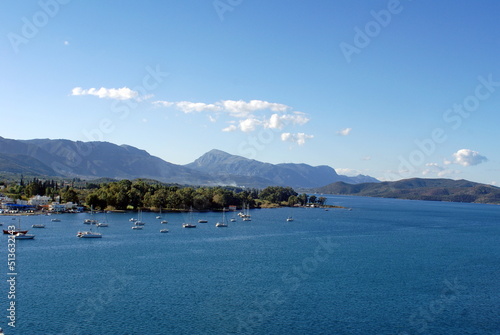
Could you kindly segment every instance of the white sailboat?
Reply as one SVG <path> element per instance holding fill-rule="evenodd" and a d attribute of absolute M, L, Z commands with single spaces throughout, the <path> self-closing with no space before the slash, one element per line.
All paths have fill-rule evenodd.
<path fill-rule="evenodd" d="M 185 228 L 194 228 L 198 227 L 196 225 L 192 223 L 192 206 L 190 209 L 190 222 L 186 223 L 183 223 L 182 227 Z"/>
<path fill-rule="evenodd" d="M 35 235 L 31 234 L 28 234 L 26 230 L 26 232 L 22 232 L 21 229 L 21 219 L 19 218 L 18 222 L 18 226 L 16 230 L 20 231 L 18 232 L 13 234 L 15 239 L 17 240 L 24 239 L 34 239 Z"/>
<path fill-rule="evenodd" d="M 223 215 L 222 222 L 217 222 L 215 226 L 218 227 L 228 227 L 228 224 L 226 223 L 225 214 L 225 208 L 223 208 Z"/>

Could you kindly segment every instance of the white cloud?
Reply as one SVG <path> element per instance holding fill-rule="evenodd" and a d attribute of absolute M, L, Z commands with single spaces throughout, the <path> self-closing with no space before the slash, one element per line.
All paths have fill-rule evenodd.
<path fill-rule="evenodd" d="M 132 99 L 138 97 L 139 93 L 126 87 L 116 89 L 114 88 L 107 88 L 101 87 L 100 89 L 92 88 L 88 89 L 84 89 L 80 87 L 74 87 L 71 94 L 73 96 L 78 96 L 91 95 L 96 96 L 100 98 L 107 98 L 121 100 L 127 100 Z"/>
<path fill-rule="evenodd" d="M 252 100 L 248 102 L 241 100 L 223 100 L 218 103 L 232 116 L 239 118 L 244 118 L 256 111 L 266 110 L 270 110 L 274 112 L 284 112 L 290 109 L 290 107 L 286 105 L 277 103 L 273 103 L 265 101 L 259 100 Z"/>
<path fill-rule="evenodd" d="M 356 176 L 360 174 L 361 174 L 361 172 L 355 169 L 345 168 L 335 168 L 335 171 L 339 174 L 349 176 Z"/>
<path fill-rule="evenodd" d="M 170 107 L 174 105 L 174 102 L 164 101 L 156 101 L 152 102 L 153 104 L 154 105 L 160 107 Z"/>
<path fill-rule="evenodd" d="M 239 128 L 234 125 L 231 125 L 227 127 L 222 129 L 223 132 L 232 132 L 237 130 Z"/>
<path fill-rule="evenodd" d="M 311 135 L 308 135 L 304 133 L 298 133 L 294 134 L 290 133 L 282 133 L 281 136 L 281 140 L 284 141 L 295 143 L 299 145 L 304 145 L 306 140 L 311 139 L 315 136 Z"/>
<path fill-rule="evenodd" d="M 352 130 L 352 128 L 347 128 L 337 131 L 337 134 L 342 136 L 346 136 L 349 135 Z"/>
<path fill-rule="evenodd" d="M 488 160 L 487 159 L 486 157 L 479 154 L 479 152 L 468 149 L 461 149 L 454 153 L 453 156 L 454 158 L 453 163 L 462 165 L 463 166 L 472 166 L 480 164 Z"/>
<path fill-rule="evenodd" d="M 64 41 L 64 43 L 63 41 L 64 45 L 67 45 L 65 46 L 69 45 L 69 41 Z"/>
<path fill-rule="evenodd" d="M 372 159 L 372 157 L 368 155 L 369 156 L 365 156 L 361 158 L 363 160 L 368 161 Z"/>
<path fill-rule="evenodd" d="M 272 114 L 270 118 L 262 123 L 266 128 L 275 129 L 280 129 L 284 128 L 287 124 L 298 125 L 302 125 L 308 122 L 309 119 L 302 115 L 298 115 L 286 114 L 282 115 L 276 114 Z"/>
<path fill-rule="evenodd" d="M 262 121 L 259 120 L 254 118 L 249 118 L 239 122 L 239 127 L 241 131 L 245 132 L 249 132 L 254 131 L 257 127 L 258 126 L 262 124 Z"/>
<path fill-rule="evenodd" d="M 206 111 L 220 111 L 221 109 L 220 107 L 213 104 L 198 103 L 185 101 L 181 101 L 181 102 L 174 103 L 177 108 L 185 113 L 199 112 Z"/>

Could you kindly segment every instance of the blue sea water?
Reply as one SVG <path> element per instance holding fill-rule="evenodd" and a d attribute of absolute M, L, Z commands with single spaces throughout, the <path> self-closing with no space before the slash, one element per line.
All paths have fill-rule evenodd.
<path fill-rule="evenodd" d="M 26 228 L 35 223 L 46 223 L 46 229 L 30 229 L 36 236 L 35 240 L 16 241 L 16 272 L 15 299 L 8 299 L 7 234 L 0 241 L 1 274 L 4 279 L 0 284 L 0 309 L 3 313 L 0 323 L 6 335 L 130 334 L 378 334 L 397 335 L 422 334 L 500 334 L 500 207 L 491 205 L 447 203 L 354 197 L 328 196 L 328 203 L 350 207 L 351 211 L 343 209 L 293 208 L 251 210 L 252 222 L 230 222 L 228 228 L 216 228 L 214 223 L 222 218 L 220 213 L 194 213 L 194 219 L 208 219 L 195 229 L 183 229 L 180 225 L 189 218 L 183 214 L 164 214 L 169 223 L 163 226 L 153 213 L 143 213 L 144 230 L 132 230 L 128 220 L 133 214 L 99 214 L 94 216 L 109 223 L 109 227 L 100 229 L 103 239 L 77 239 L 76 231 L 90 228 L 82 223 L 89 214 L 65 214 L 57 216 L 62 222 L 50 222 L 50 216 L 35 216 L 22 219 L 21 225 Z M 8 325 L 9 304 L 15 300 L 15 328 Z M 15 222 L 4 216 L 0 218 L 4 225 Z M 165 235 L 158 231 L 166 227 L 171 231 Z M 295 218 L 294 222 L 285 222 L 290 214 Z"/>

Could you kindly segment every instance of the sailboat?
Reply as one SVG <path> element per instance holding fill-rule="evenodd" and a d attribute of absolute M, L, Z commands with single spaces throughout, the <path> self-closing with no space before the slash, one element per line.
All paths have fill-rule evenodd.
<path fill-rule="evenodd" d="M 244 214 L 242 215 L 243 221 L 251 221 L 251 215 L 249 213 L 249 204 L 247 204 L 246 207 L 246 209 L 244 209 Z"/>
<path fill-rule="evenodd" d="M 222 222 L 217 222 L 215 226 L 218 227 L 228 227 L 228 224 L 226 223 L 225 214 L 225 208 L 223 208 L 223 215 Z"/>
<path fill-rule="evenodd" d="M 142 226 L 146 224 L 142 221 L 142 212 L 139 208 L 138 213 L 138 218 L 139 219 L 135 220 L 135 225 L 138 226 Z"/>
<path fill-rule="evenodd" d="M 19 225 L 19 227 L 17 227 L 13 230 L 3 230 L 3 233 L 6 234 L 12 235 L 21 234 L 27 234 L 28 232 L 28 230 L 21 230 Z M 15 218 L 12 219 L 15 220 Z M 20 223 L 20 218 L 19 221 Z"/>
<path fill-rule="evenodd" d="M 15 239 L 17 240 L 24 239 L 34 239 L 35 235 L 31 234 L 27 234 L 27 232 L 25 233 L 20 230 L 21 223 L 21 219 L 19 217 L 18 223 L 19 227 L 17 228 L 19 232 L 13 234 Z"/>
<path fill-rule="evenodd" d="M 85 219 L 83 223 L 86 224 L 92 225 L 93 224 L 97 224 L 98 222 L 97 220 L 93 219 Z M 91 209 L 90 214 L 92 218 L 93 216 L 93 206 L 91 206 Z"/>
<path fill-rule="evenodd" d="M 192 206 L 190 209 L 190 222 L 186 223 L 185 223 L 181 226 L 184 228 L 194 228 L 198 227 L 196 225 L 192 223 Z"/>
<path fill-rule="evenodd" d="M 92 228 L 90 228 L 89 231 L 78 231 L 76 235 L 79 238 L 102 238 L 102 234 L 98 232 L 94 232 L 93 233 Z M 96 220 L 91 220 L 87 219 L 91 222 L 86 224 L 95 224 L 96 226 L 98 225 L 98 221 Z M 91 216 L 92 214 L 92 207 L 91 209 Z"/>

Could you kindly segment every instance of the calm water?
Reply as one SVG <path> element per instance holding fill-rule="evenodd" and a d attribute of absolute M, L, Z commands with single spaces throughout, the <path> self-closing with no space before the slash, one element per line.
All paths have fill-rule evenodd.
<path fill-rule="evenodd" d="M 101 214 L 93 216 L 109 222 L 109 228 L 101 228 L 103 239 L 77 239 L 76 231 L 90 227 L 82 223 L 88 214 L 60 215 L 61 222 L 50 222 L 50 217 L 23 218 L 22 225 L 28 227 L 35 223 L 46 223 L 46 229 L 30 229 L 37 236 L 35 240 L 17 241 L 16 329 L 7 325 L 9 287 L 5 279 L 0 284 L 0 309 L 4 311 L 0 324 L 7 334 L 152 334 L 333 334 L 500 334 L 500 206 L 349 197 L 329 197 L 328 203 L 353 207 L 352 211 L 312 209 L 264 209 L 251 211 L 253 221 L 230 223 L 230 228 L 214 228 L 221 215 L 217 213 L 194 214 L 194 219 L 204 218 L 210 221 L 193 229 L 182 229 L 181 225 L 188 217 L 182 214 L 167 214 L 168 225 L 162 225 L 152 213 L 145 213 L 143 219 L 147 223 L 142 231 L 131 230 L 130 214 Z M 8 279 L 6 234 L 0 244 L 3 278 Z M 159 234 L 160 228 L 169 228 L 169 234 Z M 288 215 L 293 215 L 295 222 L 285 222 Z M 4 224 L 11 222 L 9 217 L 0 217 Z"/>

